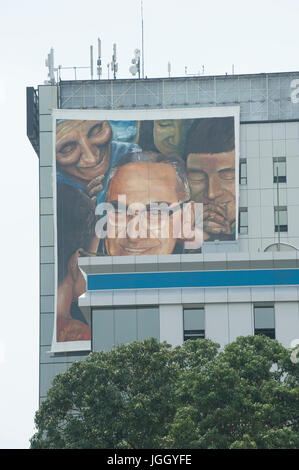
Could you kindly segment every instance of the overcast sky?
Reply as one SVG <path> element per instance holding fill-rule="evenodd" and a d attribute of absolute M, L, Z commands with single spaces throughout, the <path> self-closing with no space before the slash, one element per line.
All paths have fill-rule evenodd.
<path fill-rule="evenodd" d="M 39 285 L 38 164 L 38 159 L 26 136 L 26 86 L 36 87 L 48 78 L 44 59 L 52 46 L 55 51 L 55 66 L 89 66 L 89 47 L 93 44 L 96 56 L 98 36 L 102 41 L 103 78 L 107 78 L 107 65 L 111 60 L 113 43 L 117 44 L 119 78 L 128 78 L 130 62 L 135 48 L 141 48 L 141 27 L 140 0 L 52 0 L 48 2 L 37 0 L 15 0 L 1 3 L 0 30 L 0 63 L 1 149 L 2 175 L 0 187 L 1 195 L 1 277 L 2 293 L 0 335 L 0 448 L 28 448 L 30 439 L 34 431 L 34 414 L 38 407 Z M 206 75 L 231 73 L 233 64 L 235 74 L 292 71 L 299 71 L 299 36 L 298 32 L 299 0 L 143 0 L 144 13 L 145 73 L 148 77 L 168 76 L 168 62 L 171 62 L 171 76 L 185 76 L 185 66 L 188 74 L 201 72 L 203 67 Z M 78 78 L 90 78 L 88 71 L 78 69 Z M 61 78 L 74 79 L 73 71 L 64 71 Z"/>

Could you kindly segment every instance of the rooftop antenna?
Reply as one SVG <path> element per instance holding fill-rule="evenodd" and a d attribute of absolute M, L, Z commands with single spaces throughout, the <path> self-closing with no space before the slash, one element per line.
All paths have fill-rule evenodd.
<path fill-rule="evenodd" d="M 90 68 L 91 76 L 91 80 L 93 80 L 93 47 L 91 44 L 90 49 Z"/>
<path fill-rule="evenodd" d="M 141 0 L 141 20 L 142 44 L 142 78 L 144 78 L 144 31 L 143 14 L 143 0 Z"/>
<path fill-rule="evenodd" d="M 46 67 L 48 67 L 48 73 L 49 83 L 51 84 L 55 84 L 55 74 L 54 72 L 58 70 L 54 68 L 54 50 L 55 49 L 51 48 L 49 53 L 47 56 L 45 63 Z"/>
<path fill-rule="evenodd" d="M 172 63 L 168 62 L 168 75 L 169 79 L 171 75 L 171 64 Z"/>
<path fill-rule="evenodd" d="M 45 63 L 48 68 L 48 76 L 49 80 L 44 83 L 53 85 L 56 83 L 55 78 L 55 72 L 57 72 L 57 82 L 61 80 L 61 70 L 74 70 L 75 80 L 77 80 L 77 70 L 80 69 L 86 69 L 90 70 L 91 74 L 91 78 L 93 78 L 93 46 L 90 46 L 90 64 L 87 66 L 78 66 L 64 67 L 60 64 L 56 69 L 54 66 L 54 49 L 52 48 L 51 47 L 50 52 L 47 56 Z"/>
<path fill-rule="evenodd" d="M 134 56 L 131 62 L 133 64 L 129 69 L 130 72 L 133 76 L 137 74 L 135 73 L 138 73 L 138 77 L 140 80 L 140 56 L 141 54 L 139 49 L 135 49 L 134 54 Z"/>
<path fill-rule="evenodd" d="M 102 74 L 101 57 L 101 41 L 99 37 L 98 39 L 98 54 L 97 65 L 97 69 L 98 79 L 100 80 Z"/>
<path fill-rule="evenodd" d="M 113 73 L 113 78 L 116 79 L 116 74 L 118 70 L 117 58 L 116 51 L 116 45 L 114 42 L 113 47 L 113 52 L 111 65 L 111 69 Z"/>
<path fill-rule="evenodd" d="M 196 73 L 188 73 L 188 69 L 186 65 L 185 67 L 185 75 L 188 76 L 192 77 L 196 76 L 200 76 L 200 71 L 199 71 Z"/>

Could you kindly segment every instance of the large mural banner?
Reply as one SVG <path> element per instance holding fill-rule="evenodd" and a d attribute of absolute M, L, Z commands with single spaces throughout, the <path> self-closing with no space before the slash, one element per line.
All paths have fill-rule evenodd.
<path fill-rule="evenodd" d="M 86 280 L 78 265 L 78 257 L 83 256 L 124 256 L 188 254 L 200 253 L 205 242 L 237 240 L 238 227 L 239 107 L 213 107 L 207 108 L 187 108 L 167 110 L 96 110 L 54 110 L 53 115 L 54 140 L 53 182 L 54 186 L 56 267 L 56 307 L 52 351 L 77 351 L 90 349 L 91 333 L 89 320 L 85 318 L 78 305 L 78 298 L 86 292 Z"/>

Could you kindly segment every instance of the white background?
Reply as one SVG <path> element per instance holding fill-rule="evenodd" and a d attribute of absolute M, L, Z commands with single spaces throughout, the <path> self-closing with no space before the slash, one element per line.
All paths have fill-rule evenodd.
<path fill-rule="evenodd" d="M 107 65 L 111 60 L 113 42 L 117 44 L 119 69 L 118 78 L 130 77 L 128 70 L 134 49 L 141 46 L 140 0 L 58 0 L 48 2 L 33 0 L 1 1 L 0 32 L 0 73 L 1 185 L 1 271 L 0 374 L 0 448 L 27 448 L 34 429 L 34 414 L 38 406 L 39 280 L 38 174 L 38 160 L 26 136 L 26 87 L 42 84 L 47 77 L 45 58 L 51 46 L 55 48 L 55 66 L 89 66 L 89 48 L 92 43 L 96 53 L 98 36 L 102 38 L 103 78 L 107 78 Z M 233 64 L 235 73 L 252 73 L 294 71 L 299 70 L 298 20 L 299 0 L 208 0 L 144 0 L 145 74 L 149 77 L 168 76 L 168 62 L 171 61 L 171 76 L 184 76 L 186 65 L 188 74 L 200 72 L 204 64 L 206 75 L 231 73 Z M 62 79 L 74 79 L 73 71 L 63 71 Z M 78 70 L 77 78 L 89 78 L 88 72 Z"/>

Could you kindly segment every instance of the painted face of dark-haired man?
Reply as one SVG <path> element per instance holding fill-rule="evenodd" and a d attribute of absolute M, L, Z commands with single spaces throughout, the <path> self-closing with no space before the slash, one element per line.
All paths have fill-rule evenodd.
<path fill-rule="evenodd" d="M 198 152 L 193 142 L 192 147 L 186 156 L 186 163 L 188 179 L 190 187 L 192 199 L 196 202 L 200 202 L 204 204 L 204 216 L 203 227 L 205 234 L 205 239 L 221 239 L 221 235 L 228 236 L 232 235 L 235 228 L 236 210 L 235 175 L 235 149 L 226 143 L 224 135 L 224 146 L 225 151 L 221 151 L 221 147 L 213 149 L 213 144 L 210 151 L 208 146 L 201 145 L 200 139 L 211 138 L 211 129 L 208 136 L 205 133 L 205 126 L 201 137 L 200 132 L 200 125 L 198 131 Z M 217 139 L 217 129 L 215 129 L 215 134 L 212 138 Z M 219 127 L 219 120 L 216 125 Z"/>
<path fill-rule="evenodd" d="M 210 233 L 217 234 L 225 233 L 230 235 L 235 219 L 236 204 L 235 201 L 235 170 L 234 166 L 235 158 L 234 151 L 215 154 L 199 154 L 192 153 L 188 155 L 187 161 L 188 177 L 192 199 L 197 202 L 202 202 L 204 205 L 204 230 Z"/>

